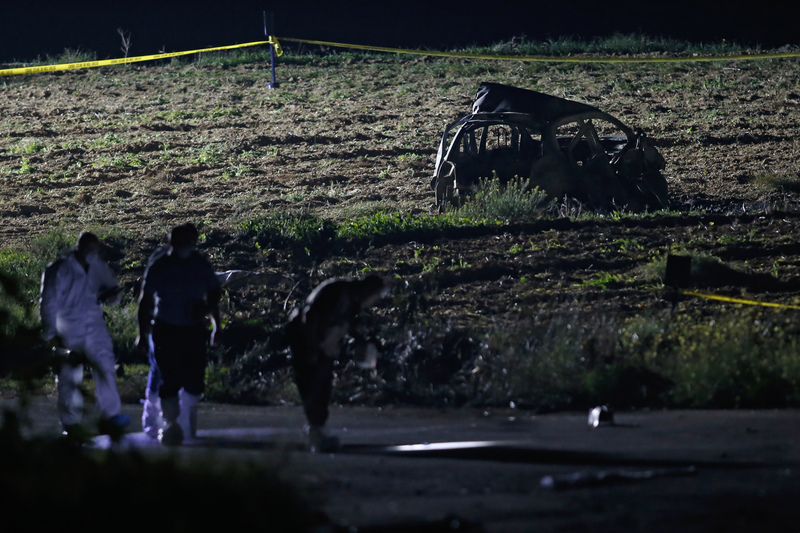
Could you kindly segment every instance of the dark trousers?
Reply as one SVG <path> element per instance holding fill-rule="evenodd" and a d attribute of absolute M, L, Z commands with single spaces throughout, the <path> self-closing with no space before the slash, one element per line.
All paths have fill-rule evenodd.
<path fill-rule="evenodd" d="M 293 342 L 290 344 L 292 351 L 292 363 L 295 374 L 295 379 L 302 401 L 307 420 L 310 425 L 324 425 L 329 415 L 329 405 L 332 389 L 334 359 L 327 356 L 318 348 L 309 346 L 302 342 Z"/>
<path fill-rule="evenodd" d="M 177 397 L 179 391 L 182 387 L 187 393 L 199 395 L 204 392 L 205 384 L 205 371 L 207 359 L 207 343 L 209 336 L 207 329 L 201 326 L 177 326 L 156 321 L 153 328 L 154 356 L 160 372 L 162 381 L 159 389 L 159 395 L 162 400 Z"/>

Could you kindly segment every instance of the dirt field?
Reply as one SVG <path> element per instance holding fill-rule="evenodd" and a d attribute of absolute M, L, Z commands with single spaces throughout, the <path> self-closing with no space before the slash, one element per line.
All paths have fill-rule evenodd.
<path fill-rule="evenodd" d="M 794 240 L 796 192 L 800 187 L 797 165 L 800 94 L 796 62 L 789 60 L 654 65 L 590 66 L 422 59 L 315 60 L 309 64 L 279 64 L 280 89 L 269 91 L 267 66 L 152 65 L 3 79 L 0 91 L 0 211 L 2 246 L 18 245 L 57 227 L 73 231 L 90 226 L 126 242 L 124 253 L 115 263 L 125 274 L 140 275 L 142 258 L 173 222 L 191 219 L 216 236 L 214 258 L 220 269 L 268 266 L 290 271 L 302 268 L 278 254 L 262 256 L 247 242 L 237 242 L 236 223 L 273 210 L 311 209 L 338 220 L 382 209 L 412 213 L 432 212 L 433 196 L 428 184 L 438 139 L 446 123 L 468 112 L 478 84 L 483 80 L 508 83 L 590 103 L 647 132 L 664 155 L 674 212 L 642 221 L 606 219 L 554 225 L 557 235 L 536 229 L 514 228 L 494 234 L 435 243 L 440 263 L 492 264 L 488 275 L 444 289 L 432 312 L 471 316 L 501 315 L 512 311 L 520 276 L 534 277 L 536 288 L 565 290 L 601 271 L 628 275 L 656 252 L 684 243 L 767 274 L 779 263 L 782 277 L 797 274 Z M 390 269 L 401 259 L 421 269 L 430 245 L 412 243 L 367 250 L 341 270 Z M 509 256 L 514 243 L 530 247 L 533 253 Z M 651 298 L 634 296 L 635 305 L 646 304 Z"/>
<path fill-rule="evenodd" d="M 288 273 L 300 282 L 294 291 L 254 289 L 231 291 L 225 309 L 230 341 L 240 351 L 284 321 L 285 313 L 325 277 L 375 271 L 396 282 L 396 296 L 382 305 L 376 315 L 385 325 L 402 323 L 410 312 L 418 322 L 478 330 L 523 331 L 553 315 L 573 313 L 601 321 L 718 309 L 720 304 L 689 298 L 671 301 L 653 266 L 671 250 L 706 254 L 742 271 L 789 280 L 800 278 L 798 144 L 800 91 L 797 61 L 775 60 L 673 64 L 576 65 L 380 57 L 343 60 L 337 56 L 279 63 L 279 89 L 268 90 L 269 65 L 155 64 L 3 79 L 0 88 L 0 242 L 3 248 L 26 248 L 34 237 L 58 230 L 74 236 L 82 228 L 97 231 L 110 245 L 108 257 L 122 278 L 128 303 L 146 259 L 171 225 L 190 219 L 199 224 L 216 269 L 273 270 Z M 240 225 L 268 213 L 307 213 L 338 222 L 381 211 L 435 215 L 429 183 L 439 138 L 445 125 L 468 112 L 480 81 L 503 82 L 589 103 L 646 132 L 664 156 L 672 210 L 645 216 L 630 216 L 622 212 L 586 217 L 568 203 L 559 206 L 562 215 L 522 224 L 413 235 L 405 239 L 333 249 L 309 258 L 285 248 L 262 248 Z M 798 285 L 778 287 L 713 279 L 711 285 L 727 294 L 797 304 Z M 359 392 L 344 391 L 342 399 L 358 398 Z"/>

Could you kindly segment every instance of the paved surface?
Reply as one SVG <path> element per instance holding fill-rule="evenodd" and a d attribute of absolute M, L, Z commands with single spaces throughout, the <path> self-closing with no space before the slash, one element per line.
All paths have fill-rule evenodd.
<path fill-rule="evenodd" d="M 342 438 L 342 449 L 334 455 L 308 454 L 303 448 L 301 410 L 295 407 L 266 408 L 201 404 L 198 436 L 177 453 L 213 455 L 221 460 L 268 462 L 293 478 L 335 523 L 388 531 L 402 531 L 405 524 L 445 524 L 458 517 L 465 531 L 745 531 L 766 528 L 779 531 L 799 529 L 800 513 L 795 503 L 800 493 L 800 412 L 792 410 L 770 411 L 673 411 L 616 413 L 615 425 L 589 429 L 585 413 L 538 415 L 511 410 L 445 410 L 392 408 L 334 408 L 329 427 Z M 37 399 L 30 409 L 33 433 L 57 435 L 58 429 L 53 400 Z M 154 453 L 169 453 L 143 434 L 130 433 L 122 444 Z M 125 405 L 125 411 L 138 419 L 138 407 Z M 547 480 L 555 480 L 560 489 L 547 486 Z"/>

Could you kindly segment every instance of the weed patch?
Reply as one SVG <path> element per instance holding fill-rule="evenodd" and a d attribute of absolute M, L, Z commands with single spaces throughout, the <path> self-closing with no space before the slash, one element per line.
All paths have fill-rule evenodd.
<path fill-rule="evenodd" d="M 530 188 L 529 180 L 520 178 L 513 179 L 506 184 L 502 184 L 498 178 L 480 180 L 477 190 L 473 197 L 465 201 L 463 205 L 452 211 L 455 218 L 509 222 L 527 221 L 539 218 L 546 214 L 545 206 L 550 202 L 546 193 L 537 188 Z"/>
<path fill-rule="evenodd" d="M 355 219 L 345 221 L 338 226 L 337 233 L 338 238 L 357 240 L 368 240 L 380 237 L 388 238 L 401 235 L 407 238 L 413 238 L 414 234 L 433 232 L 454 225 L 452 221 L 446 218 L 426 215 L 412 215 L 405 213 L 381 211 L 372 215 L 359 217 Z"/>
<path fill-rule="evenodd" d="M 308 212 L 278 212 L 265 215 L 241 224 L 240 229 L 247 235 L 255 238 L 256 247 L 260 250 L 266 250 L 274 248 L 288 249 L 293 252 L 294 256 L 301 259 L 319 255 L 325 255 L 334 243 L 336 235 L 336 225 L 331 221 L 322 219 Z"/>
<path fill-rule="evenodd" d="M 747 408 L 795 405 L 800 401 L 800 367 L 796 355 L 798 347 L 792 319 L 786 315 L 725 308 L 710 318 L 700 319 L 690 314 L 625 320 L 596 317 L 563 315 L 533 326 L 524 334 L 489 333 L 486 344 L 495 355 L 483 357 L 491 363 L 486 380 L 503 380 L 501 387 L 491 387 L 492 394 L 486 400 L 500 403 L 507 398 L 517 404 L 546 409 L 585 407 L 598 402 L 611 403 L 618 407 L 640 407 L 645 406 Z"/>

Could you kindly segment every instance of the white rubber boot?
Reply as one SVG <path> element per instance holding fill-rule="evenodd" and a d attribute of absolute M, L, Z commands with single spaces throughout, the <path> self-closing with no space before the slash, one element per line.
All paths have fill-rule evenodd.
<path fill-rule="evenodd" d="M 311 453 L 333 453 L 339 450 L 340 444 L 339 438 L 328 434 L 325 430 L 323 426 L 313 425 L 306 425 L 304 430 L 308 447 Z"/>
<path fill-rule="evenodd" d="M 184 436 L 181 427 L 178 422 L 180 411 L 179 397 L 161 398 L 162 410 L 162 416 L 165 422 L 165 426 L 159 431 L 159 441 L 166 446 L 178 446 L 182 444 Z"/>
<path fill-rule="evenodd" d="M 191 394 L 182 389 L 179 394 L 180 402 L 180 414 L 178 418 L 178 423 L 181 427 L 185 438 L 196 438 L 197 432 L 197 403 L 201 400 L 201 395 Z"/>
<path fill-rule="evenodd" d="M 156 394 L 151 394 L 149 390 L 145 390 L 145 399 L 143 403 L 142 422 L 142 429 L 147 435 L 153 438 L 157 438 L 160 430 L 165 425 L 161 413 L 161 404 L 160 397 Z"/>

